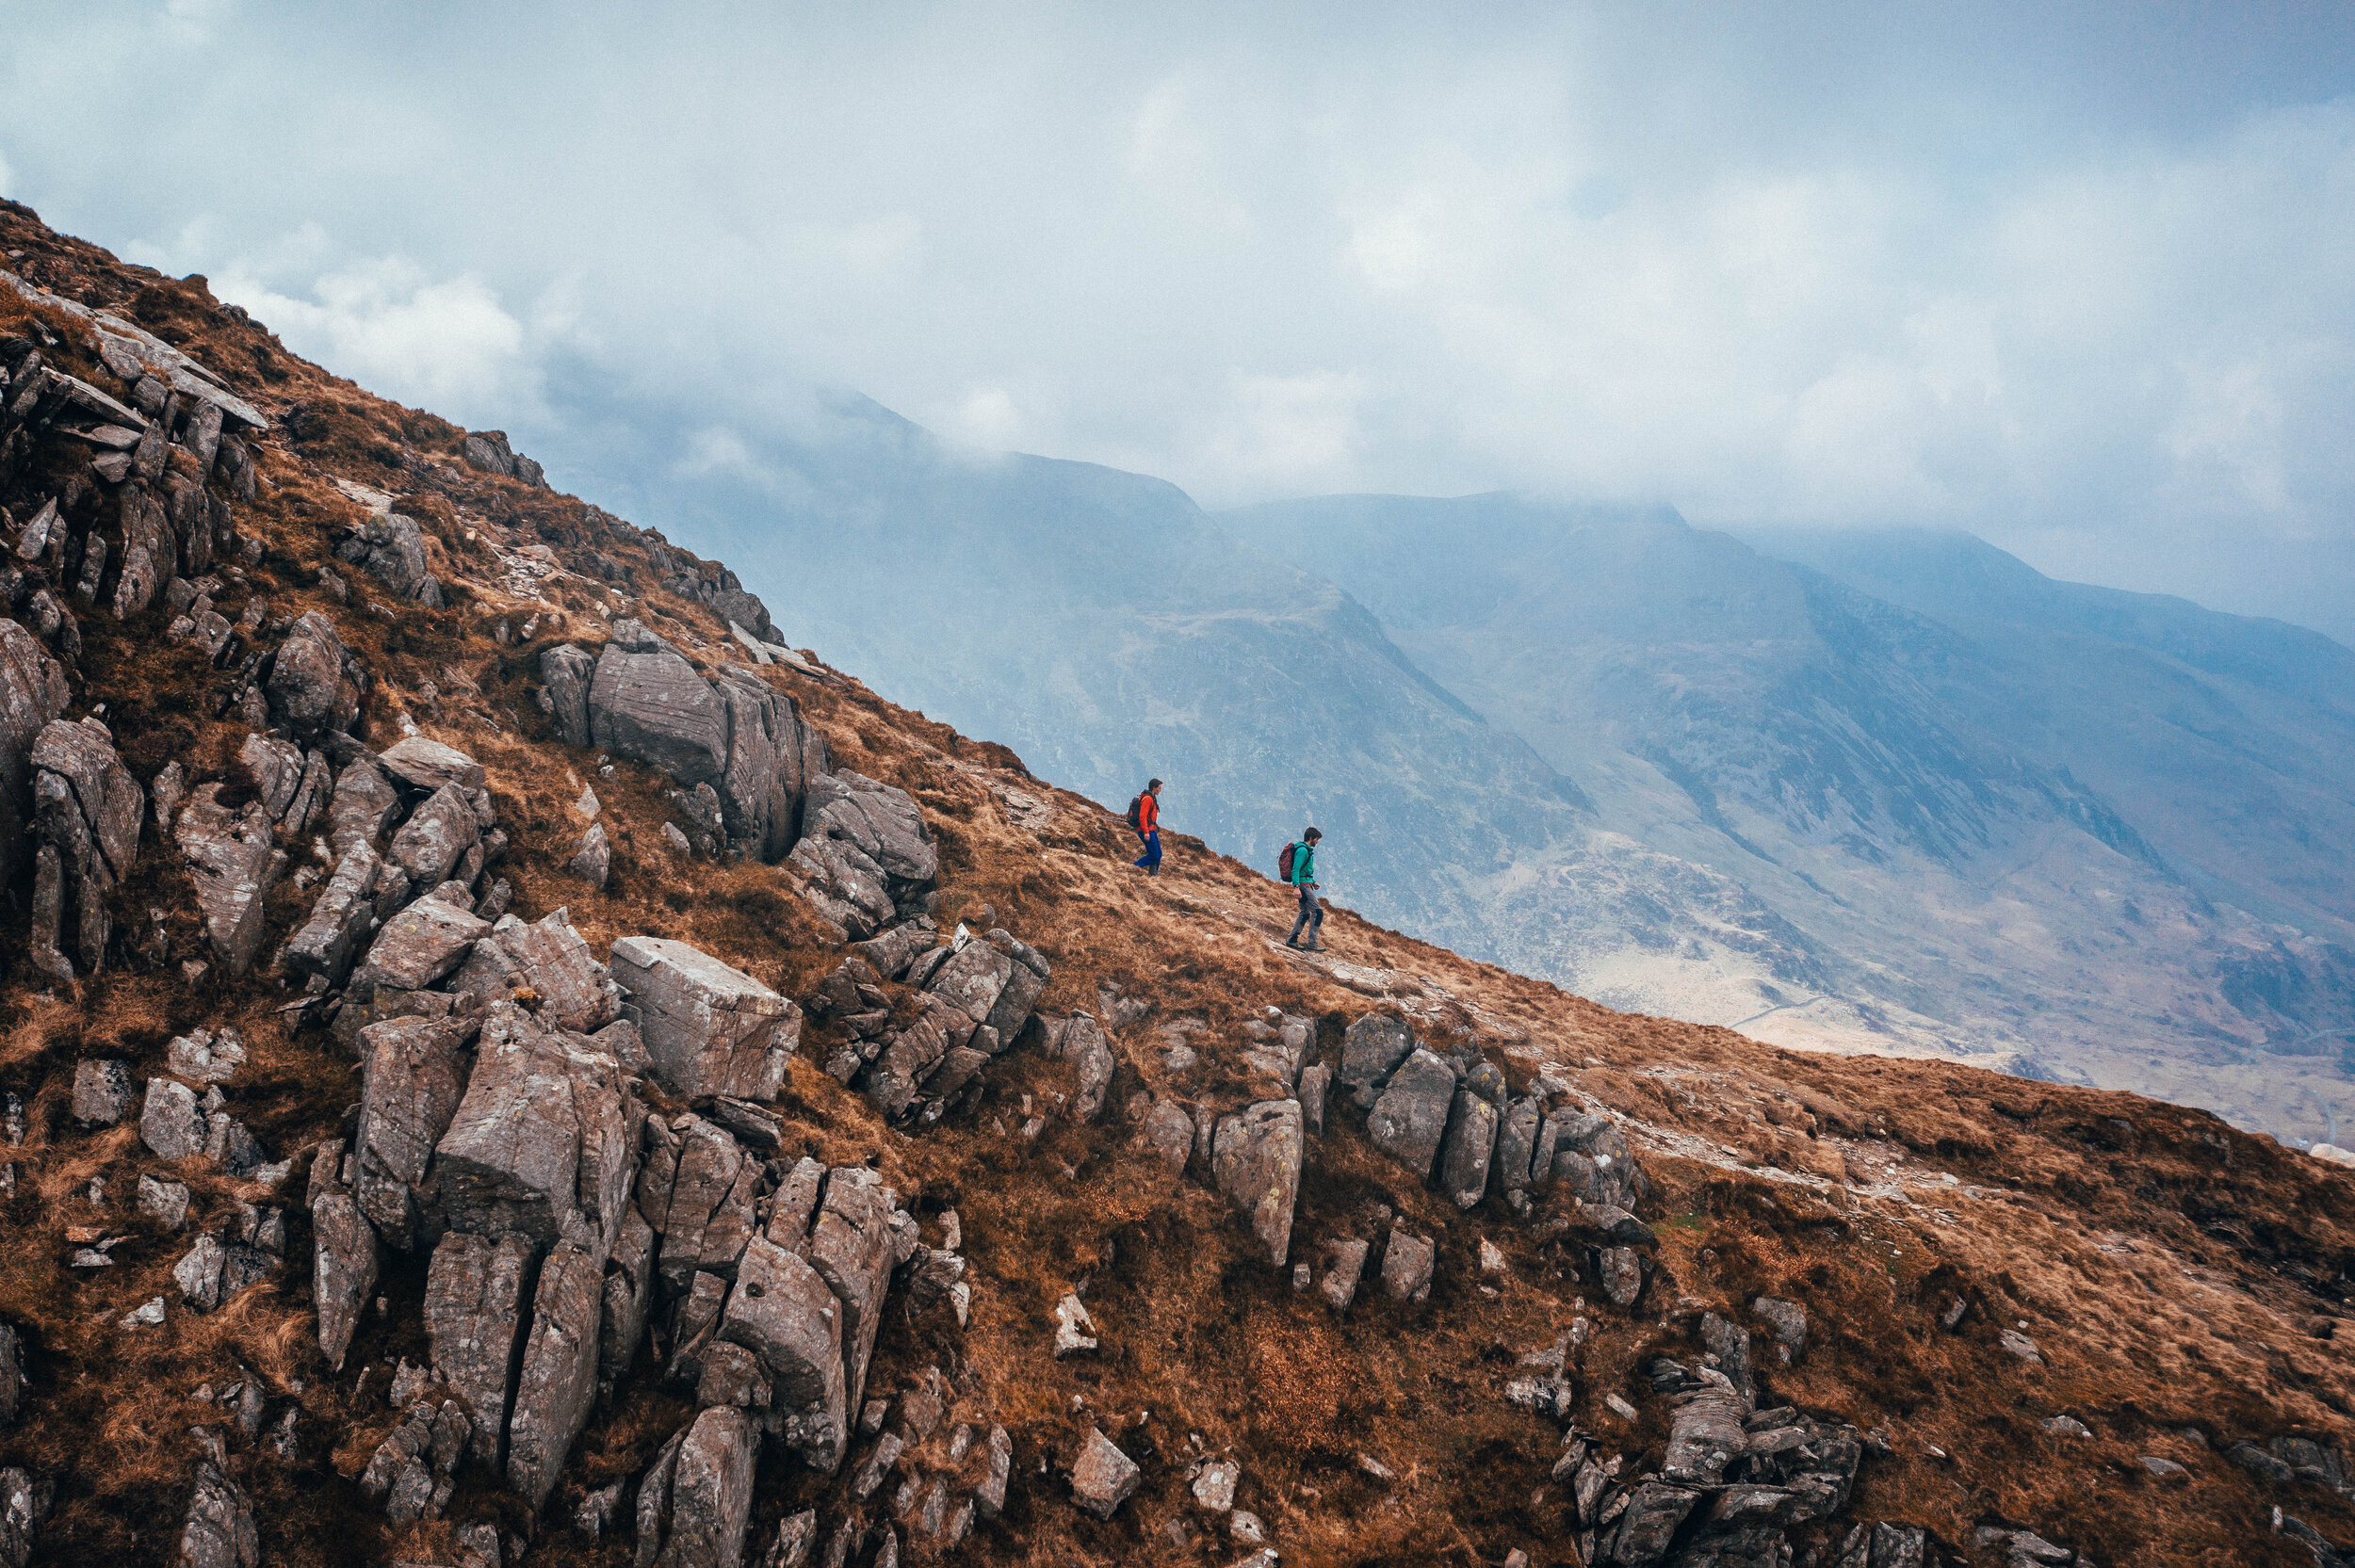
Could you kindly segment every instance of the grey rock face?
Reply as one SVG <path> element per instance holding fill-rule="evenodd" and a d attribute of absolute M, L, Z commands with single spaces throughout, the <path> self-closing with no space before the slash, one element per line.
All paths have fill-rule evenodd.
<path fill-rule="evenodd" d="M 1090 1427 L 1071 1474 L 1073 1502 L 1098 1518 L 1109 1519 L 1137 1488 L 1140 1467 L 1097 1430 Z"/>
<path fill-rule="evenodd" d="M 786 1061 L 799 1043 L 800 1008 L 758 981 L 684 943 L 651 937 L 627 937 L 613 944 L 610 975 L 641 1010 L 640 1028 L 657 1077 L 673 1092 L 687 1097 L 719 1093 L 756 1101 L 773 1100 L 782 1082 Z"/>
<path fill-rule="evenodd" d="M 847 770 L 810 777 L 804 807 L 804 834 L 838 839 L 856 848 L 885 874 L 886 892 L 903 908 L 934 887 L 938 872 L 937 853 L 918 806 L 905 791 Z"/>
<path fill-rule="evenodd" d="M 139 1214 L 156 1220 L 168 1230 L 176 1230 L 185 1224 L 190 1197 L 189 1189 L 185 1183 L 161 1181 L 142 1172 L 138 1183 L 136 1203 Z"/>
<path fill-rule="evenodd" d="M 609 839 L 602 823 L 592 823 L 577 841 L 565 867 L 567 874 L 586 881 L 593 888 L 602 890 L 609 875 L 611 853 Z"/>
<path fill-rule="evenodd" d="M 749 1517 L 758 1437 L 742 1412 L 726 1406 L 704 1409 L 688 1430 L 673 1468 L 668 1488 L 669 1521 L 657 1568 L 737 1568 L 742 1561 L 745 1531 Z"/>
<path fill-rule="evenodd" d="M 22 1468 L 12 1466 L 0 1471 L 0 1568 L 27 1568 L 32 1556 L 37 1528 L 47 1515 L 52 1492 L 47 1480 L 37 1481 Z"/>
<path fill-rule="evenodd" d="M 782 859 L 799 839 L 804 800 L 810 778 L 823 773 L 823 746 L 803 720 L 792 700 L 748 672 L 726 669 L 714 685 L 727 713 L 728 743 L 725 768 L 717 783 L 726 836 L 766 864 Z"/>
<path fill-rule="evenodd" d="M 548 1025 L 580 1033 L 594 1033 L 620 1016 L 620 996 L 612 979 L 571 924 L 568 911 L 560 909 L 531 924 L 505 915 L 476 944 L 450 988 L 455 993 L 477 995 L 487 1002 L 508 999 L 517 991 L 528 990 L 535 995 L 537 1015 Z"/>
<path fill-rule="evenodd" d="M 549 711 L 560 740 L 570 746 L 585 748 L 593 744 L 589 697 L 596 665 L 587 653 L 570 644 L 560 644 L 544 650 L 540 658 L 541 674 L 549 701 Z"/>
<path fill-rule="evenodd" d="M 31 815 L 31 750 L 40 730 L 63 711 L 73 696 L 63 667 L 49 655 L 33 634 L 14 620 L 0 618 L 0 874 L 13 878 L 24 863 L 23 832 Z"/>
<path fill-rule="evenodd" d="M 1073 1014 L 1063 1035 L 1064 1058 L 1076 1065 L 1077 1080 L 1070 1111 L 1075 1121 L 1091 1123 L 1101 1114 L 1109 1094 L 1117 1061 L 1108 1039 L 1088 1013 L 1079 1012 Z"/>
<path fill-rule="evenodd" d="M 338 555 L 370 574 L 397 596 L 420 602 L 430 607 L 441 607 L 444 601 L 438 581 L 431 575 L 422 530 L 414 520 L 398 512 L 370 517 L 352 537 L 338 547 Z"/>
<path fill-rule="evenodd" d="M 1807 1316 L 1804 1308 L 1798 1303 L 1776 1298 L 1762 1296 L 1752 1301 L 1752 1313 L 1767 1324 L 1774 1337 L 1778 1364 L 1786 1366 L 1795 1365 L 1803 1355 L 1807 1340 Z"/>
<path fill-rule="evenodd" d="M 1375 1103 L 1368 1122 L 1368 1135 L 1376 1147 L 1422 1179 L 1429 1176 L 1447 1129 L 1456 1092 L 1455 1074 L 1450 1062 L 1429 1051 L 1417 1047 L 1394 1074 Z"/>
<path fill-rule="evenodd" d="M 1164 1099 L 1155 1103 L 1146 1117 L 1144 1125 L 1145 1136 L 1171 1175 L 1182 1174 L 1189 1160 L 1194 1135 L 1193 1122 L 1184 1107 L 1170 1100 Z"/>
<path fill-rule="evenodd" d="M 1386 1014 L 1367 1014 L 1356 1020 L 1345 1033 L 1340 1080 L 1362 1108 L 1372 1107 L 1393 1071 L 1417 1048 L 1413 1034 L 1404 1020 Z"/>
<path fill-rule="evenodd" d="M 485 768 L 466 752 L 421 735 L 407 736 L 381 754 L 376 761 L 383 771 L 414 790 L 430 794 L 446 787 L 456 788 L 463 797 L 484 787 L 488 780 Z"/>
<path fill-rule="evenodd" d="M 31 755 L 36 832 L 44 849 L 55 851 L 64 898 L 39 897 L 31 946 L 52 973 L 72 974 L 57 968 L 66 902 L 73 906 L 74 946 L 87 973 L 102 968 L 110 927 L 106 908 L 106 893 L 128 874 L 136 858 L 145 805 L 145 793 L 120 761 L 108 732 L 93 719 L 72 723 L 53 719 L 36 736 Z"/>
<path fill-rule="evenodd" d="M 1748 1333 L 1714 1312 L 1705 1312 L 1701 1317 L 1700 1334 L 1705 1349 L 1717 1358 L 1717 1369 L 1746 1401 L 1752 1397 L 1751 1369 L 1751 1338 Z"/>
<path fill-rule="evenodd" d="M 200 1083 L 212 1084 L 229 1082 L 247 1060 L 247 1053 L 236 1030 L 228 1028 L 216 1031 L 200 1027 L 168 1042 L 167 1065 L 172 1075 Z"/>
<path fill-rule="evenodd" d="M 1535 1147 L 1543 1122 L 1542 1106 L 1534 1096 L 1514 1101 L 1506 1109 L 1499 1128 L 1493 1167 L 1498 1188 L 1508 1194 L 1525 1191 L 1531 1187 Z"/>
<path fill-rule="evenodd" d="M 198 1464 L 195 1487 L 185 1520 L 178 1549 L 177 1568 L 259 1568 L 260 1555 L 258 1533 L 248 1495 L 210 1459 Z"/>
<path fill-rule="evenodd" d="M 839 1464 L 848 1445 L 842 1311 L 828 1285 L 806 1261 L 763 1238 L 754 1238 L 747 1247 L 719 1332 L 720 1337 L 753 1351 L 769 1374 L 775 1402 L 785 1416 L 785 1441 L 814 1468 L 828 1474 Z"/>
<path fill-rule="evenodd" d="M 111 1126 L 121 1122 L 139 1096 L 139 1089 L 126 1063 L 118 1059 L 87 1059 L 76 1064 L 73 1090 L 72 1115 L 86 1125 Z"/>
<path fill-rule="evenodd" d="M 1393 1225 L 1382 1259 L 1381 1275 L 1386 1293 L 1394 1301 L 1427 1301 L 1435 1267 L 1437 1250 L 1435 1242 Z"/>
<path fill-rule="evenodd" d="M 821 917 L 840 929 L 848 939 L 862 940 L 874 934 L 897 915 L 897 907 L 887 888 L 885 875 L 875 863 L 853 844 L 819 835 L 803 837 L 790 853 L 788 862 L 801 880 L 801 892 Z"/>
<path fill-rule="evenodd" d="M 1656 1563 L 1665 1557 L 1669 1544 L 1698 1499 L 1697 1492 L 1649 1479 L 1636 1488 L 1623 1515 L 1613 1554 L 1613 1561 L 1632 1568 L 1635 1565 Z"/>
<path fill-rule="evenodd" d="M 382 771 L 365 758 L 356 758 L 338 773 L 329 811 L 329 839 L 337 855 L 348 854 L 352 845 L 365 844 L 373 849 L 399 813 L 399 798 Z"/>
<path fill-rule="evenodd" d="M 453 1231 L 437 1245 L 429 1267 L 424 1316 L 435 1370 L 472 1411 L 471 1453 L 495 1469 L 501 1463 L 512 1370 L 537 1254 L 530 1241 L 513 1233 L 495 1237 Z"/>
<path fill-rule="evenodd" d="M 299 736 L 315 738 L 327 732 L 349 732 L 357 719 L 365 679 L 358 665 L 325 615 L 313 609 L 299 618 L 279 646 L 265 690 L 272 712 Z"/>
<path fill-rule="evenodd" d="M 1010 1435 L 1003 1427 L 994 1425 L 988 1436 L 985 1478 L 976 1491 L 975 1499 L 985 1517 L 998 1518 L 1002 1509 L 1012 1468 L 1013 1446 Z"/>
<path fill-rule="evenodd" d="M 365 840 L 350 841 L 302 925 L 285 946 L 284 962 L 289 974 L 304 978 L 318 978 L 331 986 L 340 983 L 374 925 L 373 895 L 382 861 Z"/>
<path fill-rule="evenodd" d="M 1711 1385 L 1678 1396 L 1663 1473 L 1669 1481 L 1713 1486 L 1723 1479 L 1728 1464 L 1744 1451 L 1744 1421 L 1747 1412 L 1743 1398 L 1732 1390 Z"/>
<path fill-rule="evenodd" d="M 1486 1195 L 1501 1116 L 1491 1099 L 1476 1093 L 1469 1085 L 1457 1092 L 1442 1148 L 1439 1175 L 1441 1190 L 1462 1210 L 1476 1206 Z"/>
<path fill-rule="evenodd" d="M 807 1257 L 842 1304 L 846 1409 L 855 1408 L 864 1398 L 866 1377 L 895 1259 L 890 1220 L 892 1206 L 889 1193 L 875 1172 L 862 1168 L 839 1168 L 831 1172 L 810 1237 Z"/>
<path fill-rule="evenodd" d="M 209 1129 L 193 1091 L 184 1085 L 160 1077 L 148 1079 L 140 1123 L 141 1140 L 160 1158 L 180 1161 L 204 1150 Z"/>
<path fill-rule="evenodd" d="M 366 1026 L 359 1034 L 363 1068 L 361 1111 L 354 1137 L 357 1203 L 390 1245 L 407 1251 L 426 1239 L 420 1225 L 430 1203 L 424 1192 L 430 1161 L 464 1096 L 468 1069 L 465 1051 L 479 1026 L 476 1019 L 452 1017 L 397 1019 Z"/>
<path fill-rule="evenodd" d="M 598 1371 L 599 1398 L 608 1398 L 633 1364 L 644 1335 L 655 1291 L 657 1237 L 636 1204 L 626 1206 L 604 1280 Z"/>
<path fill-rule="evenodd" d="M 721 1269 L 704 1269 L 707 1253 L 732 1276 L 749 1221 L 750 1184 L 757 1180 L 758 1163 L 748 1159 L 734 1139 L 714 1123 L 690 1116 L 673 1125 L 678 1139 L 674 1164 L 667 1150 L 662 1162 L 670 1166 L 665 1190 L 662 1166 L 650 1159 L 640 1176 L 638 1207 L 658 1220 L 662 1237 L 659 1275 L 673 1291 L 683 1291 L 698 1270 L 720 1274 Z"/>
<path fill-rule="evenodd" d="M 661 769 L 684 784 L 717 782 L 724 774 L 728 757 L 728 714 L 723 700 L 680 655 L 658 643 L 633 652 L 617 639 L 622 628 L 616 624 L 617 641 L 609 642 L 597 660 L 588 698 L 591 744 Z"/>
<path fill-rule="evenodd" d="M 1299 1180 L 1305 1157 L 1305 1140 L 1299 1102 L 1287 1099 L 1258 1103 L 1220 1123 L 1213 1139 L 1212 1172 L 1219 1189 L 1250 1216 L 1255 1237 L 1267 1249 L 1271 1263 L 1280 1268 L 1286 1263 Z"/>
<path fill-rule="evenodd" d="M 388 860 L 407 873 L 414 886 L 432 887 L 447 880 L 465 855 L 479 840 L 481 828 L 470 799 L 455 784 L 439 786 L 412 815 L 395 834 L 388 853 Z"/>
<path fill-rule="evenodd" d="M 332 1367 L 340 1371 L 362 1312 L 373 1293 L 379 1272 L 378 1237 L 348 1190 L 323 1193 L 311 1204 L 315 1242 L 314 1286 L 320 1350 Z"/>
<path fill-rule="evenodd" d="M 1301 1105 L 1305 1128 L 1310 1136 L 1322 1136 L 1324 1124 L 1324 1109 L 1333 1071 L 1324 1063 L 1316 1063 L 1307 1067 L 1300 1074 L 1297 1097 Z"/>
<path fill-rule="evenodd" d="M 232 814 L 218 803 L 218 784 L 196 787 L 177 816 L 173 835 L 186 859 L 215 956 L 232 975 L 242 975 L 250 968 L 264 937 L 264 900 L 280 864 L 266 821 Z"/>
<path fill-rule="evenodd" d="M 1624 1308 L 1632 1306 L 1642 1292 L 1644 1278 L 1639 1253 L 1632 1247 L 1603 1248 L 1599 1254 L 1599 1266 L 1601 1282 L 1606 1294 L 1616 1304 Z"/>
<path fill-rule="evenodd" d="M 398 991 L 422 991 L 456 970 L 490 927 L 466 910 L 430 895 L 412 903 L 382 925 L 352 978 L 352 989 L 363 996 L 379 986 Z"/>
<path fill-rule="evenodd" d="M 544 1030 L 512 1004 L 495 1004 L 486 1011 L 467 1091 L 434 1156 L 443 1206 L 452 1229 L 485 1234 L 520 1233 L 544 1248 L 566 1237 L 583 1243 L 602 1261 L 610 1250 L 629 1193 L 633 1140 L 618 1065 L 601 1052 L 577 1050 Z"/>
<path fill-rule="evenodd" d="M 601 1258 L 575 1241 L 558 1242 L 541 1269 L 508 1431 L 508 1477 L 510 1487 L 537 1509 L 544 1505 L 589 1414 L 596 1394 L 600 1323 L 604 1293 Z"/>

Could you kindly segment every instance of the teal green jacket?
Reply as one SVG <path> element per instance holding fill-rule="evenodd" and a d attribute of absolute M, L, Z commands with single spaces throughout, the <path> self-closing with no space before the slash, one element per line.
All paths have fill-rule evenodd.
<path fill-rule="evenodd" d="M 1295 887 L 1316 881 L 1314 866 L 1315 848 L 1304 840 L 1295 842 L 1291 883 Z"/>

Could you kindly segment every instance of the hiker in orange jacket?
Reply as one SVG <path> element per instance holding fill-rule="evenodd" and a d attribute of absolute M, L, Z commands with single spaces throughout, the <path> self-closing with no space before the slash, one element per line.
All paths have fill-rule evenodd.
<path fill-rule="evenodd" d="M 1145 846 L 1145 853 L 1131 865 L 1156 877 L 1161 861 L 1161 848 L 1158 831 L 1158 797 L 1163 782 L 1154 778 L 1130 804 L 1129 820 Z"/>

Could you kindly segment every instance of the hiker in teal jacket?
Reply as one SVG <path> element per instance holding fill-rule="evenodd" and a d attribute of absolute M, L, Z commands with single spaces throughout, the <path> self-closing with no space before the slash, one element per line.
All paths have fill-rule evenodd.
<path fill-rule="evenodd" d="M 1310 825 L 1293 848 L 1291 879 L 1299 897 L 1298 915 L 1286 943 L 1287 947 L 1313 951 L 1322 950 L 1320 938 L 1323 912 L 1318 897 L 1319 885 L 1315 878 L 1315 849 L 1322 836 L 1319 830 Z M 1307 942 L 1300 940 L 1306 930 Z"/>

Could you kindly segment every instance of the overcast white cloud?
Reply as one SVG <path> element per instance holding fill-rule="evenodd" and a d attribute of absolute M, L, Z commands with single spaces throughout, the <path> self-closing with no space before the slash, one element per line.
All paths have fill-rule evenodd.
<path fill-rule="evenodd" d="M 1171 477 L 1211 505 L 1326 490 L 1516 488 L 1674 502 L 1697 519 L 1954 522 L 2063 574 L 2293 617 L 2355 639 L 2355 466 L 2340 429 L 2355 391 L 2355 19 L 2336 7 L 2007 7 L 1484 8 L 1438 22 L 1420 8 L 877 8 L 742 14 L 742 7 L 570 8 L 503 11 L 493 49 L 473 8 L 172 3 L 11 10 L 0 90 L 0 185 L 59 225 L 174 271 L 202 270 L 306 351 L 387 393 L 561 450 L 565 377 L 590 370 L 697 409 L 688 428 L 725 430 L 813 380 L 853 386 L 960 442 L 1102 461 Z"/>

